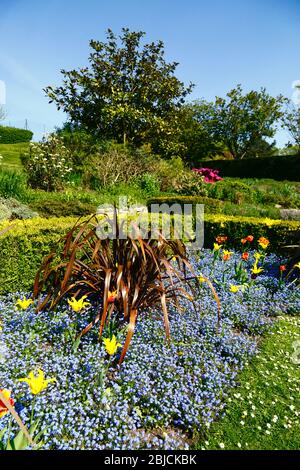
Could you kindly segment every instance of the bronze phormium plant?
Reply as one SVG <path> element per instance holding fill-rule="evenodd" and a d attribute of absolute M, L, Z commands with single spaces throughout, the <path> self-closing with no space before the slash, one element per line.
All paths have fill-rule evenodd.
<path fill-rule="evenodd" d="M 122 238 L 119 233 L 123 225 L 118 223 L 116 236 L 112 241 L 108 238 L 102 239 L 97 234 L 97 227 L 99 223 L 97 216 L 92 216 L 89 220 L 76 223 L 63 239 L 63 249 L 57 264 L 57 253 L 51 253 L 46 257 L 37 273 L 34 285 L 34 298 L 41 298 L 41 294 L 45 294 L 44 300 L 39 300 L 38 311 L 48 308 L 54 308 L 65 296 L 73 296 L 77 299 L 86 294 L 89 299 L 99 301 L 99 306 L 92 321 L 80 332 L 80 336 L 86 334 L 95 324 L 99 323 L 99 337 L 101 337 L 104 326 L 113 313 L 118 319 L 129 323 L 127 334 L 119 362 L 121 364 L 128 349 L 135 327 L 139 311 L 147 307 L 161 305 L 167 339 L 171 338 L 167 307 L 167 302 L 173 302 L 178 306 L 178 297 L 183 296 L 192 299 L 181 284 L 196 278 L 186 256 L 185 244 L 179 240 L 166 240 L 159 232 L 156 238 L 142 238 L 141 233 Z M 187 277 L 187 269 L 191 275 Z"/>

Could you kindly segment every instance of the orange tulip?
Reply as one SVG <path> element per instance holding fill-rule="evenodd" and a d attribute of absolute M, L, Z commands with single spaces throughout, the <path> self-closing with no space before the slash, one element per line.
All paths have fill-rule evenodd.
<path fill-rule="evenodd" d="M 107 299 L 108 303 L 112 303 L 116 300 L 117 296 L 117 292 L 116 290 L 114 291 L 108 291 L 108 297 Z"/>

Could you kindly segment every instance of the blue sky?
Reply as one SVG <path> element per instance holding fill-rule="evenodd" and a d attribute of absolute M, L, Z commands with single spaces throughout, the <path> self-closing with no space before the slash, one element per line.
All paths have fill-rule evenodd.
<path fill-rule="evenodd" d="M 186 83 L 192 81 L 196 86 L 190 99 L 200 98 L 213 99 L 215 95 L 222 96 L 239 82 L 245 90 L 257 89 L 264 85 L 273 96 L 281 93 L 288 97 L 292 95 L 292 82 L 300 78 L 300 57 L 299 53 L 300 33 L 300 0 L 204 0 L 48 0 L 44 2 L 36 0 L 0 0 L 0 79 L 6 83 L 6 107 L 8 114 L 7 121 L 14 125 L 24 125 L 26 118 L 30 128 L 35 131 L 35 138 L 40 138 L 44 130 L 49 131 L 67 119 L 62 112 L 58 112 L 54 104 L 50 105 L 42 90 L 46 85 L 58 85 L 61 81 L 60 69 L 74 69 L 86 64 L 89 52 L 89 39 L 105 40 L 105 29 L 110 28 L 117 33 L 124 27 L 145 31 L 147 40 L 164 40 L 167 60 L 180 62 L 176 75 Z M 289 137 L 282 131 L 277 134 L 278 145 L 283 145 Z"/>

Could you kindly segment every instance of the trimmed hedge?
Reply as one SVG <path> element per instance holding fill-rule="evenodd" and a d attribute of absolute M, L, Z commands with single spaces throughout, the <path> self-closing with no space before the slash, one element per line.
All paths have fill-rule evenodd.
<path fill-rule="evenodd" d="M 75 223 L 78 219 L 74 217 L 63 217 L 46 219 L 40 218 L 23 221 L 19 220 L 12 222 L 7 221 L 0 223 L 0 294 L 16 291 L 30 291 L 33 286 L 33 281 L 37 270 L 44 256 L 57 246 L 59 240 Z M 241 246 L 240 240 L 247 235 L 253 235 L 256 239 L 263 235 L 270 239 L 270 251 L 278 252 L 282 246 L 292 244 L 296 234 L 300 229 L 300 222 L 227 216 L 216 214 L 206 214 L 205 219 L 205 247 L 211 248 L 217 235 L 227 235 L 229 239 L 229 245 L 240 250 Z"/>
<path fill-rule="evenodd" d="M 67 217 L 47 219 L 37 218 L 30 220 L 23 221 L 19 220 L 15 221 L 7 221 L 0 223 L 0 294 L 3 293 L 17 291 L 31 291 L 33 287 L 33 281 L 37 270 L 44 256 L 54 249 L 59 239 L 73 226 L 78 218 Z"/>
<path fill-rule="evenodd" d="M 300 155 L 292 155 L 288 156 L 279 156 L 264 158 L 255 158 L 240 160 L 216 160 L 200 162 L 197 166 L 201 168 L 202 166 L 220 170 L 220 177 L 256 178 L 268 178 L 283 181 L 281 180 L 300 181 Z"/>
<path fill-rule="evenodd" d="M 252 248 L 257 248 L 255 242 L 259 237 L 264 236 L 270 240 L 269 251 L 277 253 L 282 251 L 283 247 L 294 243 L 299 237 L 300 225 L 300 221 L 290 221 L 276 220 L 267 218 L 239 217 L 216 214 L 205 214 L 205 238 L 204 247 L 212 247 L 216 237 L 219 235 L 224 235 L 228 236 L 228 245 L 237 249 L 241 249 L 241 239 L 248 235 L 253 235 L 255 240 Z"/>
<path fill-rule="evenodd" d="M 33 136 L 33 132 L 29 130 L 21 129 L 12 127 L 8 127 L 0 126 L 0 144 L 12 144 L 19 143 L 30 142 Z"/>

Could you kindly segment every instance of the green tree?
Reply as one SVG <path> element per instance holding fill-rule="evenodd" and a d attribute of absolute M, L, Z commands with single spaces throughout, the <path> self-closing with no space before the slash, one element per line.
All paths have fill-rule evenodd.
<path fill-rule="evenodd" d="M 282 106 L 286 99 L 282 96 L 272 97 L 266 92 L 265 88 L 261 88 L 260 91 L 251 91 L 243 95 L 242 85 L 237 85 L 237 87 L 228 92 L 225 98 L 216 97 L 215 102 L 198 101 L 196 105 L 195 119 L 201 126 L 214 143 L 228 150 L 234 159 L 241 159 L 251 155 L 252 149 L 267 138 L 274 137 L 276 130 L 276 126 L 280 119 L 283 115 Z"/>
<path fill-rule="evenodd" d="M 205 108 L 205 102 L 199 102 L 199 101 L 184 105 L 181 110 L 180 128 L 180 140 L 183 145 L 183 156 L 185 160 L 194 166 L 204 159 L 215 157 L 217 155 L 222 155 L 226 148 L 221 142 L 217 142 L 211 132 L 209 126 L 207 126 L 207 121 L 203 112 Z"/>
<path fill-rule="evenodd" d="M 289 143 L 289 146 L 293 146 L 299 153 L 300 149 L 300 108 L 295 106 L 289 102 L 287 109 L 282 118 L 284 128 L 287 129 L 293 141 Z"/>
<path fill-rule="evenodd" d="M 64 78 L 62 86 L 55 88 L 48 86 L 45 90 L 51 102 L 55 102 L 58 107 L 68 114 L 72 122 L 78 124 L 88 131 L 102 138 L 113 139 L 120 143 L 130 143 L 134 145 L 140 145 L 146 142 L 154 142 L 158 147 L 162 142 L 171 141 L 178 129 L 178 112 L 192 88 L 192 83 L 187 87 L 175 77 L 174 73 L 178 63 L 167 63 L 164 57 L 164 45 L 162 41 L 141 44 L 144 32 L 132 32 L 127 28 L 122 28 L 122 34 L 118 37 L 108 28 L 106 42 L 90 41 L 91 52 L 89 56 L 90 66 L 79 70 L 61 71 Z"/>

